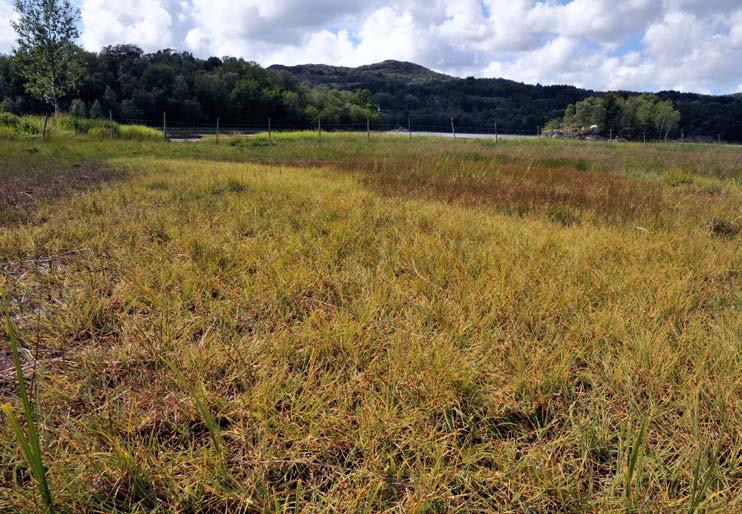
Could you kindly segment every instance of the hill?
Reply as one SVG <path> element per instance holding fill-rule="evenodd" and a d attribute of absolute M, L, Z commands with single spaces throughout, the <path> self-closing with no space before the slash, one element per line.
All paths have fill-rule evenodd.
<path fill-rule="evenodd" d="M 392 81 L 396 82 L 411 83 L 435 80 L 451 80 L 453 77 L 436 72 L 417 64 L 392 60 L 387 60 L 382 62 L 355 68 L 320 64 L 310 64 L 291 66 L 277 65 L 269 66 L 271 70 L 288 72 L 303 83 L 312 87 L 320 85 L 341 89 L 359 89 L 366 88 L 380 81 L 385 82 Z"/>
<path fill-rule="evenodd" d="M 404 125 L 410 116 L 417 126 L 432 125 L 445 126 L 451 117 L 457 119 L 457 125 L 479 129 L 497 124 L 499 129 L 510 132 L 534 133 L 550 119 L 561 117 L 567 105 L 603 93 L 567 85 L 531 85 L 501 78 L 458 78 L 438 73 L 413 63 L 388 60 L 379 63 L 355 68 L 313 64 L 293 66 L 273 65 L 270 69 L 291 75 L 300 82 L 311 87 L 322 86 L 344 90 L 368 89 L 373 95 L 373 101 L 380 109 L 386 123 Z M 742 94 L 714 96 L 663 90 L 658 96 L 672 101 L 681 114 L 681 127 L 686 135 L 720 137 L 729 140 L 742 141 Z M 639 93 L 622 90 L 621 94 L 627 96 Z"/>

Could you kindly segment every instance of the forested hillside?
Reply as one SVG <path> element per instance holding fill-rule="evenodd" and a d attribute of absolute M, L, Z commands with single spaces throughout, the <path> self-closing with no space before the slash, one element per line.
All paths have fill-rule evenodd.
<path fill-rule="evenodd" d="M 325 87 L 308 88 L 289 74 L 265 69 L 253 62 L 233 57 L 198 59 L 189 53 L 164 50 L 147 54 L 133 44 L 104 47 L 100 53 L 83 53 L 86 71 L 80 82 L 77 94 L 64 99 L 66 109 L 79 116 L 107 117 L 110 109 L 116 119 L 157 121 L 161 119 L 164 111 L 173 122 L 214 122 L 218 116 L 223 123 L 259 124 L 264 125 L 269 117 L 279 123 L 298 125 L 314 123 L 319 115 L 328 123 L 350 123 L 378 117 L 368 91 L 331 90 Z M 16 113 L 40 113 L 49 109 L 26 93 L 23 79 L 9 56 L 0 56 L 0 110 Z"/>
<path fill-rule="evenodd" d="M 459 127 L 482 128 L 497 126 L 501 132 L 533 133 L 548 122 L 563 116 L 566 107 L 592 96 L 600 97 L 605 94 L 565 85 L 530 85 L 500 78 L 484 79 L 450 77 L 412 63 L 389 61 L 353 68 L 324 65 L 276 66 L 264 68 L 253 62 L 233 57 L 200 59 L 188 53 L 165 50 L 147 54 L 132 44 L 105 47 L 100 53 L 83 53 L 86 70 L 76 93 L 61 100 L 64 108 L 82 116 L 103 117 L 111 110 L 117 119 L 160 120 L 164 111 L 172 122 L 214 122 L 218 116 L 223 123 L 265 125 L 269 117 L 277 124 L 308 126 L 321 117 L 325 125 L 384 121 L 387 126 L 406 126 L 409 116 L 415 126 L 447 126 L 452 116 Z M 682 130 L 689 136 L 706 136 L 742 142 L 742 99 L 737 95 L 713 96 L 665 91 L 656 95 L 672 102 L 682 116 L 673 137 Z M 16 113 L 41 113 L 47 108 L 26 93 L 23 79 L 9 56 L 0 56 L 0 110 Z M 637 93 L 619 92 L 619 96 L 627 98 Z"/>
<path fill-rule="evenodd" d="M 272 66 L 271 69 L 289 72 L 303 83 L 314 86 L 323 85 L 350 90 L 364 88 L 372 91 L 374 103 L 380 107 L 385 121 L 405 125 L 408 115 L 414 118 L 415 123 L 445 125 L 452 116 L 463 126 L 491 126 L 496 122 L 503 131 L 519 131 L 535 133 L 536 129 L 551 120 L 562 117 L 567 106 L 593 96 L 601 96 L 605 94 L 566 85 L 530 85 L 500 78 L 456 78 L 438 74 L 417 65 L 392 61 L 386 61 L 375 65 L 350 68 L 322 65 Z M 741 95 L 712 96 L 671 91 L 656 93 L 662 100 L 671 100 L 681 115 L 678 131 L 682 130 L 688 135 L 720 137 L 729 140 L 742 141 L 742 99 Z M 621 91 L 618 95 L 627 97 L 639 94 Z"/>

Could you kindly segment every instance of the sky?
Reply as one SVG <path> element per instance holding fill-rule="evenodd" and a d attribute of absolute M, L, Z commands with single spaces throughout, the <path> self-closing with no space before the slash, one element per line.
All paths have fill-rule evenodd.
<path fill-rule="evenodd" d="M 81 11 L 81 45 L 92 52 L 110 44 L 134 43 L 148 52 L 168 47 L 191 52 L 200 57 L 232 55 L 255 61 L 263 65 L 315 63 L 354 66 L 390 59 L 411 61 L 454 76 L 499 77 L 535 84 L 569 84 L 597 90 L 625 89 L 640 91 L 675 90 L 717 94 L 742 92 L 742 0 L 126 0 L 72 0 Z M 8 53 L 14 45 L 12 0 L 0 0 L 0 53 Z"/>

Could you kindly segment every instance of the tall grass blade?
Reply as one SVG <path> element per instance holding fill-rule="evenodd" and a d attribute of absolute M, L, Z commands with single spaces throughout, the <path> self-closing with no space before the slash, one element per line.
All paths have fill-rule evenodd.
<path fill-rule="evenodd" d="M 714 475 L 715 461 L 715 457 L 712 463 L 706 471 L 703 478 L 701 478 L 701 473 L 702 455 L 699 455 L 699 458 L 694 468 L 694 478 L 691 491 L 691 495 L 689 503 L 688 514 L 694 514 L 703 502 L 707 490 Z"/>
<path fill-rule="evenodd" d="M 0 407 L 4 413 L 15 435 L 24 457 L 39 488 L 47 512 L 54 513 L 53 501 L 46 475 L 46 471 L 43 464 L 38 432 L 35 421 L 34 410 L 27 389 L 20 359 L 19 342 L 11 319 L 7 298 L 4 294 L 3 299 L 4 314 L 18 383 L 18 389 L 22 402 L 27 428 L 27 436 L 24 432 L 10 405 L 5 403 Z"/>
<path fill-rule="evenodd" d="M 646 430 L 648 425 L 648 417 L 645 416 L 640 429 L 634 439 L 628 459 L 628 464 L 625 485 L 625 497 L 629 506 L 629 510 L 634 511 L 631 507 L 633 505 L 632 498 L 632 484 L 635 474 L 639 468 L 638 466 L 645 443 Z"/>

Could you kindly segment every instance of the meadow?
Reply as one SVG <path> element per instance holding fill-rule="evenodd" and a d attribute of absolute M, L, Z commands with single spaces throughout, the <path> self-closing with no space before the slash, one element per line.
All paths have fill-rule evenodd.
<path fill-rule="evenodd" d="M 685 512 L 732 512 L 742 510 L 742 427 L 740 416 L 742 297 L 739 284 L 742 148 L 722 145 L 620 144 L 535 140 L 485 141 L 351 134 L 288 133 L 171 144 L 149 136 L 109 139 L 95 133 L 0 138 L 0 289 L 7 297 L 0 355 L 0 402 L 22 419 L 23 401 L 9 343 L 17 341 L 22 375 L 34 400 L 40 454 L 54 507 L 61 512 Z M 0 511 L 37 512 L 45 507 L 43 492 L 11 424 L 0 422 Z"/>

